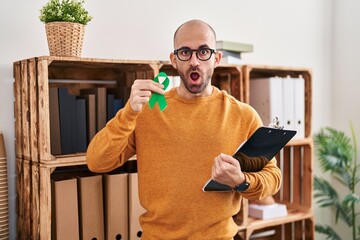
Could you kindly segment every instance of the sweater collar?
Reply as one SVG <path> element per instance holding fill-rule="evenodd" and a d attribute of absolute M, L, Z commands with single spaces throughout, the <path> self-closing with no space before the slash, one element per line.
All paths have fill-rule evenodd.
<path fill-rule="evenodd" d="M 176 88 L 173 88 L 167 92 L 166 91 L 165 98 L 173 98 L 178 101 L 186 103 L 194 103 L 210 101 L 216 98 L 221 92 L 217 87 L 213 86 L 213 90 L 210 96 L 193 98 L 194 99 L 186 99 L 178 95 L 177 90 Z"/>

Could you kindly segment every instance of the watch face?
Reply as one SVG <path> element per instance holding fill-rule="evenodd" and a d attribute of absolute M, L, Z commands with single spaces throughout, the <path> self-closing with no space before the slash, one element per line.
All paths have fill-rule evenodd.
<path fill-rule="evenodd" d="M 244 182 L 240 184 L 236 187 L 236 191 L 239 192 L 241 192 L 247 190 L 250 185 L 248 182 L 244 181 Z"/>

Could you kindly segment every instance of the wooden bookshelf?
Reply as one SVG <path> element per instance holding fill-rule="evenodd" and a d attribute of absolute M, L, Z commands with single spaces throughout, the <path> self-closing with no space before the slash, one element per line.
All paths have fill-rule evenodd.
<path fill-rule="evenodd" d="M 15 118 L 17 193 L 17 221 L 18 239 L 51 239 L 52 199 L 51 176 L 56 169 L 63 168 L 86 168 L 85 153 L 78 153 L 62 155 L 53 154 L 51 147 L 49 89 L 53 87 L 68 87 L 72 93 L 79 93 L 81 89 L 101 87 L 111 88 L 130 87 L 135 79 L 151 79 L 162 70 L 170 76 L 176 76 L 177 72 L 169 62 L 85 58 L 67 57 L 41 56 L 14 62 L 14 94 L 15 98 L 14 107 Z M 277 156 L 279 165 L 283 172 L 283 185 L 279 193 L 275 196 L 275 200 L 287 204 L 289 211 L 289 217 L 263 221 L 247 217 L 247 200 L 243 198 L 241 211 L 235 219 L 239 225 L 239 234 L 245 239 L 249 239 L 252 234 L 263 229 L 276 229 L 276 236 L 270 239 L 275 239 L 279 236 L 286 240 L 292 234 L 298 239 L 313 239 L 314 233 L 312 206 L 312 165 L 311 110 L 311 74 L 310 70 L 282 67 L 260 66 L 220 65 L 214 72 L 212 84 L 230 93 L 240 101 L 249 103 L 249 82 L 251 78 L 260 76 L 289 75 L 296 76 L 301 73 L 306 81 L 306 138 L 291 141 Z M 297 229 L 296 233 L 292 233 L 293 229 Z"/>
<path fill-rule="evenodd" d="M 314 239 L 314 227 L 313 204 L 312 198 L 313 192 L 313 144 L 311 127 L 312 99 L 311 89 L 312 85 L 312 74 L 310 69 L 278 66 L 256 65 L 242 65 L 243 75 L 243 93 L 245 102 L 250 104 L 250 81 L 257 78 L 284 77 L 290 76 L 295 78 L 302 76 L 304 80 L 305 88 L 304 96 L 305 116 L 305 138 L 291 140 L 276 156 L 278 165 L 282 171 L 283 179 L 283 183 L 279 192 L 274 196 L 275 201 L 286 204 L 288 209 L 288 216 L 269 220 L 262 220 L 251 218 L 244 214 L 242 222 L 239 222 L 239 234 L 246 240 L 250 239 L 252 234 L 267 230 L 274 230 L 274 234 L 265 238 L 258 239 L 270 239 L 274 240 L 281 239 Z M 247 209 L 247 201 L 245 201 L 244 208 Z"/>

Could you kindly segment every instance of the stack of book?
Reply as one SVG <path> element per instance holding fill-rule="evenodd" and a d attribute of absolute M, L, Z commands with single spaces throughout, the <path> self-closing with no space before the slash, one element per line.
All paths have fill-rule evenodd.
<path fill-rule="evenodd" d="M 248 52 L 252 52 L 253 50 L 253 45 L 249 44 L 239 43 L 238 42 L 224 41 L 221 40 L 216 42 L 216 50 L 222 53 L 222 58 L 221 63 L 230 64 L 241 64 L 241 53 Z"/>
<path fill-rule="evenodd" d="M 110 89 L 103 87 L 88 89 L 81 89 L 79 93 L 73 94 L 67 87 L 52 87 L 49 90 L 50 122 L 51 151 L 53 155 L 58 155 L 78 153 L 82 153 L 86 151 L 87 146 L 95 134 L 103 128 L 109 120 L 113 118 L 119 109 L 123 108 L 125 96 L 121 93 L 122 89 L 118 88 L 114 89 Z"/>

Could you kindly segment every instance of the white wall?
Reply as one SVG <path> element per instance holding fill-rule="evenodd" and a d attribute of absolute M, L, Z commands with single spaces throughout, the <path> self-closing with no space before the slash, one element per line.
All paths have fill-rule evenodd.
<path fill-rule="evenodd" d="M 206 21 L 212 25 L 216 31 L 219 40 L 228 40 L 254 44 L 254 52 L 242 55 L 245 63 L 307 67 L 313 69 L 313 129 L 315 130 L 322 126 L 331 124 L 335 117 L 334 111 L 344 116 L 352 114 L 352 109 L 341 104 L 344 99 L 337 94 L 331 95 L 333 73 L 337 81 L 345 79 L 339 77 L 332 65 L 332 1 L 326 0 L 271 0 L 258 0 L 248 1 L 244 0 L 212 1 L 201 0 L 195 1 L 186 0 L 180 1 L 157 0 L 151 1 L 141 1 L 107 0 L 101 1 L 87 0 L 86 6 L 94 18 L 87 26 L 83 51 L 83 57 L 127 59 L 146 59 L 167 60 L 172 49 L 172 35 L 178 25 L 189 19 L 198 18 Z M 0 129 L 4 134 L 8 159 L 11 235 L 13 240 L 15 233 L 16 220 L 15 209 L 15 156 L 14 152 L 13 83 L 12 63 L 17 60 L 48 54 L 44 25 L 38 19 L 40 7 L 47 1 L 2 0 L 0 10 Z M 344 72 L 351 74 L 350 63 L 342 64 L 340 76 Z M 326 217 L 316 216 L 317 220 L 328 221 Z M 345 86 L 335 83 L 336 87 L 342 88 L 346 92 Z M 340 16 L 340 11 L 338 17 L 347 18 L 346 12 Z M 338 104 L 331 104 L 334 96 Z M 353 61 L 358 59 L 350 58 L 343 61 Z M 346 101 L 346 106 L 350 106 L 350 102 Z M 353 32 L 349 29 L 348 34 Z"/>
<path fill-rule="evenodd" d="M 331 114 L 332 126 L 345 132 L 351 137 L 350 122 L 352 122 L 357 138 L 358 146 L 358 164 L 360 164 L 360 150 L 359 146 L 360 136 L 360 108 L 359 104 L 360 100 L 360 16 L 359 12 L 360 6 L 360 1 L 356 0 L 334 0 L 334 7 L 333 48 L 333 69 L 332 73 L 333 77 L 333 92 L 331 101 L 332 109 Z M 340 221 L 338 225 L 334 228 L 343 234 L 343 239 L 352 239 L 351 230 Z M 340 192 L 342 199 L 349 191 L 340 191 L 348 188 L 340 185 L 337 181 L 333 180 L 334 185 Z M 355 193 L 360 194 L 360 186 L 358 186 Z M 360 207 L 357 207 L 357 211 L 360 212 Z"/>
<path fill-rule="evenodd" d="M 333 49 L 333 86 L 334 90 L 331 103 L 333 107 L 331 114 L 334 127 L 341 129 L 350 134 L 350 129 L 349 124 L 351 120 L 353 124 L 358 136 L 360 136 L 360 109 L 359 105 L 360 77 L 360 16 L 359 12 L 360 6 L 360 1 L 354 0 L 348 0 L 342 1 L 338 0 L 334 2 L 334 14 Z"/>

